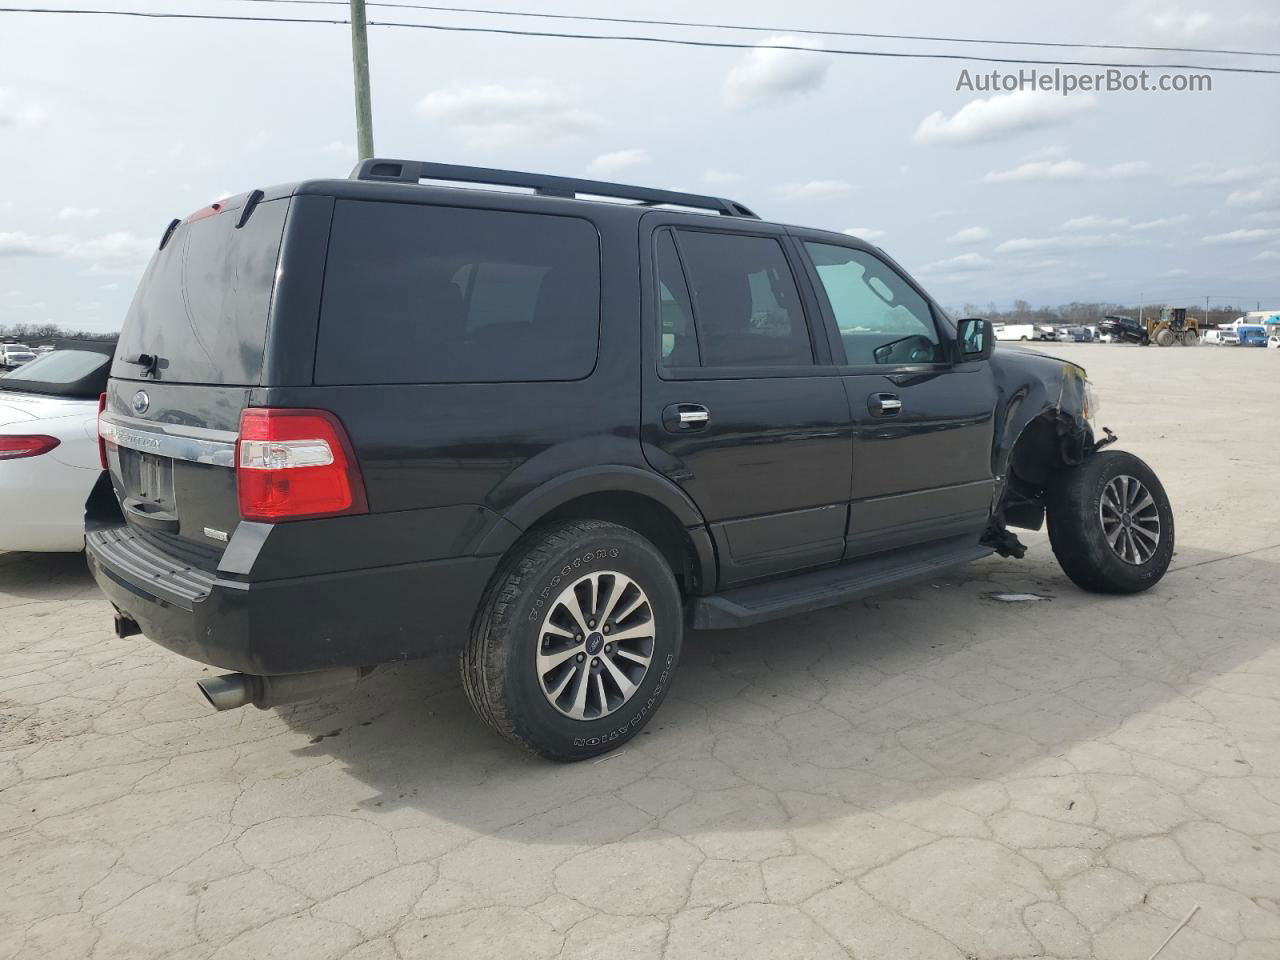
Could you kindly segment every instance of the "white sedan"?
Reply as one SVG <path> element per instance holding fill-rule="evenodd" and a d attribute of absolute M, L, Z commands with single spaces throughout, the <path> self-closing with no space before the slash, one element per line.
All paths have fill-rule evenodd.
<path fill-rule="evenodd" d="M 0 550 L 58 552 L 83 550 L 85 501 L 101 472 L 97 435 L 98 395 L 105 387 L 111 360 L 108 345 L 83 349 L 60 349 L 39 357 L 0 378 Z"/>

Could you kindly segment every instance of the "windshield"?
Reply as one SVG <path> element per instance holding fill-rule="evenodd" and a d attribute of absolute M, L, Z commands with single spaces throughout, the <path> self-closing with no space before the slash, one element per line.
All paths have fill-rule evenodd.
<path fill-rule="evenodd" d="M 109 353 L 84 350 L 66 349 L 47 353 L 0 377 L 0 389 L 88 398 L 95 398 L 105 389 L 111 357 Z"/>

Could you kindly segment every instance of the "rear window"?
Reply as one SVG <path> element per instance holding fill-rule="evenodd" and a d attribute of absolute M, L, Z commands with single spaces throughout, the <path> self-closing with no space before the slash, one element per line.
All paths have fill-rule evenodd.
<path fill-rule="evenodd" d="M 8 390 L 95 399 L 106 387 L 108 367 L 111 361 L 110 353 L 85 350 L 64 349 L 47 353 L 0 377 L 0 390 Z"/>
<path fill-rule="evenodd" d="M 156 380 L 231 385 L 257 385 L 260 380 L 269 310 L 288 199 L 260 202 L 243 228 L 237 228 L 238 209 L 180 224 L 164 248 L 155 254 L 144 275 L 125 321 L 112 370 L 113 377 L 141 379 L 143 367 L 129 362 L 143 353 L 159 357 Z"/>
<path fill-rule="evenodd" d="M 326 268 L 315 371 L 317 385 L 572 380 L 588 376 L 596 362 L 600 309 L 600 259 L 598 233 L 591 223 L 580 218 L 473 209 L 361 201 L 337 202 Z"/>

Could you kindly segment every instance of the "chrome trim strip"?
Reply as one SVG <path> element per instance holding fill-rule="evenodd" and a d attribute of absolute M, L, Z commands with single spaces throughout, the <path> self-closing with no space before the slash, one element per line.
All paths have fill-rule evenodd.
<path fill-rule="evenodd" d="M 99 432 L 103 439 L 118 446 L 179 460 L 224 467 L 235 467 L 235 443 L 166 433 L 162 431 L 126 426 L 104 416 L 100 421 Z"/>

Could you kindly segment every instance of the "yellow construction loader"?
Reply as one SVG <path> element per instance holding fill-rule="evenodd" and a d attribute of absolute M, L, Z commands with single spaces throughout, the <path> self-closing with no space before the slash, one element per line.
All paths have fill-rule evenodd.
<path fill-rule="evenodd" d="M 1166 306 L 1160 309 L 1159 319 L 1152 318 L 1145 321 L 1147 337 L 1145 342 L 1154 343 L 1160 346 L 1182 345 L 1193 346 L 1198 343 L 1200 336 L 1198 321 L 1193 317 L 1188 320 L 1186 308 Z"/>

